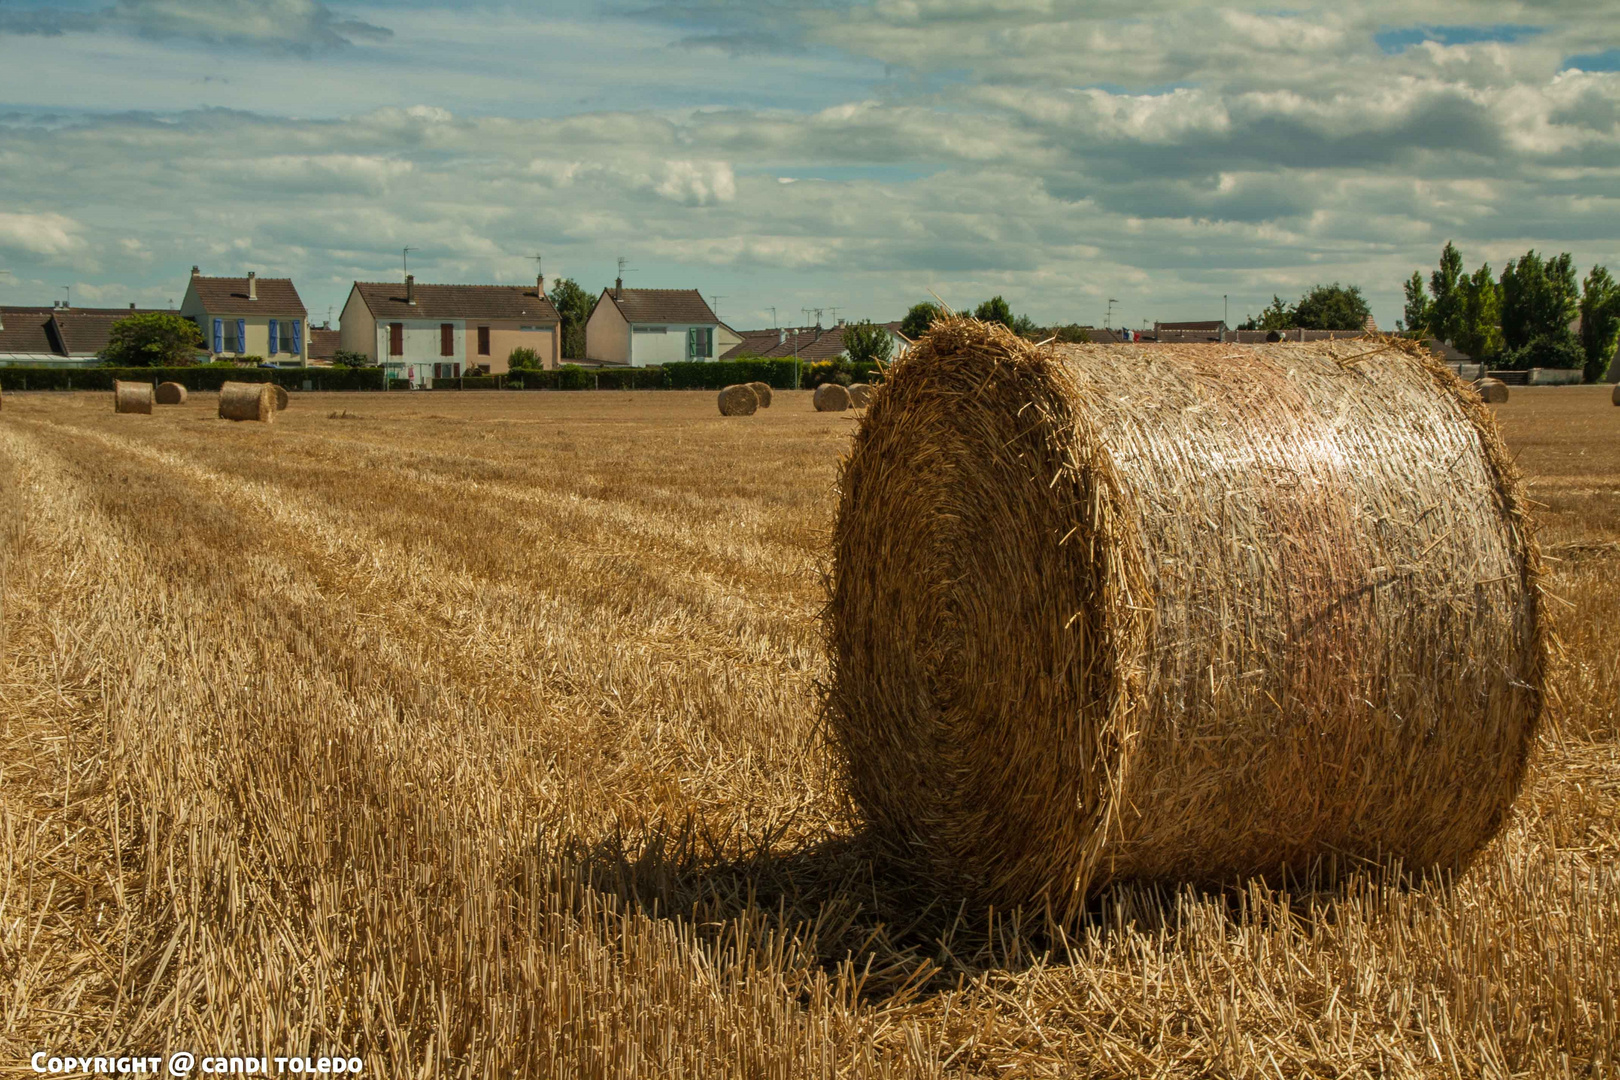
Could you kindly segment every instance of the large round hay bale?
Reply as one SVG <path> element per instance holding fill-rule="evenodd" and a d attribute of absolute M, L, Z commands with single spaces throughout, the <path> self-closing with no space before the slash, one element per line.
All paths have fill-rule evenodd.
<path fill-rule="evenodd" d="M 149 383 L 114 380 L 115 413 L 151 414 L 153 410 L 153 386 Z"/>
<path fill-rule="evenodd" d="M 176 382 L 164 382 L 157 385 L 155 392 L 155 402 L 160 405 L 177 405 L 186 403 L 188 392 L 184 385 Z"/>
<path fill-rule="evenodd" d="M 1082 914 L 1087 893 L 1115 879 L 1225 881 L 1243 876 L 1305 874 L 1366 859 L 1399 859 L 1408 869 L 1458 868 L 1499 829 L 1519 789 L 1541 715 L 1545 665 L 1537 554 L 1518 479 L 1489 412 L 1467 386 L 1416 347 L 1355 341 L 1270 345 L 1033 346 L 998 327 L 950 319 L 895 364 L 860 425 L 842 472 L 827 626 L 833 676 L 828 708 L 852 795 L 878 837 L 935 886 L 999 906 L 1046 905 L 1065 920 Z"/>
<path fill-rule="evenodd" d="M 288 391 L 279 384 L 271 384 L 274 397 L 275 407 L 277 411 L 283 411 L 287 409 L 290 399 Z"/>
<path fill-rule="evenodd" d="M 758 399 L 753 389 L 748 384 L 734 384 L 724 388 L 718 395 L 719 412 L 724 416 L 746 416 L 753 415 L 759 407 Z"/>
<path fill-rule="evenodd" d="M 833 383 L 824 383 L 815 389 L 813 397 L 814 409 L 819 412 L 844 411 L 850 407 L 850 396 L 846 387 Z"/>
<path fill-rule="evenodd" d="M 755 381 L 747 384 L 755 393 L 760 408 L 770 408 L 772 401 L 772 389 L 767 382 Z"/>
<path fill-rule="evenodd" d="M 224 382 L 220 388 L 218 414 L 220 418 L 238 421 L 272 422 L 276 410 L 276 399 L 272 385 L 267 383 Z"/>
<path fill-rule="evenodd" d="M 851 406 L 855 408 L 864 408 L 868 406 L 872 392 L 872 386 L 862 383 L 853 383 L 847 388 L 850 399 Z"/>
<path fill-rule="evenodd" d="M 1507 385 L 1500 380 L 1487 377 L 1477 381 L 1474 385 L 1481 400 L 1486 403 L 1495 404 L 1505 403 L 1509 396 Z"/>

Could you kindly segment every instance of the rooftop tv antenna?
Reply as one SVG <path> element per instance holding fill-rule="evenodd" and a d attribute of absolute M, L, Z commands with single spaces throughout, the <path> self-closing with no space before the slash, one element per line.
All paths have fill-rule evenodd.
<path fill-rule="evenodd" d="M 777 309 L 774 305 L 770 307 L 773 318 L 773 328 L 780 329 L 777 313 Z"/>
<path fill-rule="evenodd" d="M 402 249 L 402 256 L 403 272 L 405 276 L 409 276 L 408 261 L 408 256 L 410 252 L 417 249 L 407 246 Z"/>
<path fill-rule="evenodd" d="M 63 307 L 71 308 L 71 285 L 61 287 L 64 289 L 66 296 L 66 301 Z"/>
<path fill-rule="evenodd" d="M 710 298 L 711 302 L 711 307 L 718 318 L 719 300 L 727 298 L 724 294 L 711 294 Z"/>
<path fill-rule="evenodd" d="M 1105 316 L 1105 328 L 1111 328 L 1112 306 L 1120 302 L 1117 298 L 1108 298 L 1107 302 L 1108 306 L 1107 313 Z"/>
<path fill-rule="evenodd" d="M 836 324 L 838 321 L 838 309 L 837 306 L 829 308 L 832 319 Z"/>
<path fill-rule="evenodd" d="M 815 326 L 818 330 L 822 328 L 822 321 L 824 310 L 824 308 L 817 307 L 812 309 L 816 317 Z"/>
<path fill-rule="evenodd" d="M 618 275 L 621 279 L 625 273 L 637 272 L 635 268 L 627 268 L 628 259 L 624 257 L 617 258 Z"/>

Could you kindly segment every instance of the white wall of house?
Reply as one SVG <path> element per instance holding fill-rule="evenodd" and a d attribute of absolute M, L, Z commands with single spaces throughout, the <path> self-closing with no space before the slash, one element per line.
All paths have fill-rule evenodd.
<path fill-rule="evenodd" d="M 434 365 L 455 365 L 463 370 L 466 360 L 466 321 L 437 319 L 433 320 L 377 320 L 374 348 L 389 378 L 408 379 L 413 386 L 431 386 L 435 371 Z M 402 355 L 391 355 L 391 325 L 399 321 L 403 328 Z M 442 348 L 441 325 L 448 322 L 453 328 L 452 355 L 444 356 Z"/>
<path fill-rule="evenodd" d="M 716 324 L 635 324 L 631 325 L 630 360 L 631 366 L 653 366 L 689 360 L 715 360 L 720 346 Z M 689 332 L 694 329 L 707 330 L 708 350 L 706 356 L 688 356 Z"/>

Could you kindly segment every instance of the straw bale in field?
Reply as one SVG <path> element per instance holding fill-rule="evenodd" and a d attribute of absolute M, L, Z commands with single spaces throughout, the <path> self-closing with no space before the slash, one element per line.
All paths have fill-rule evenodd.
<path fill-rule="evenodd" d="M 1474 384 L 1476 390 L 1481 400 L 1486 403 L 1495 404 L 1505 403 L 1508 399 L 1509 394 L 1506 384 L 1500 380 L 1492 378 L 1482 378 Z"/>
<path fill-rule="evenodd" d="M 1392 340 L 1239 346 L 1228 344 L 1034 347 L 1000 328 L 960 319 L 946 321 L 896 364 L 862 420 L 843 470 L 826 629 L 833 672 L 828 708 L 852 795 L 878 837 L 934 885 L 999 906 L 1046 904 L 1064 920 L 1080 915 L 1088 892 L 1117 879 L 1220 881 L 1388 858 L 1413 869 L 1461 867 L 1500 827 L 1519 789 L 1542 712 L 1544 657 L 1538 559 L 1519 483 L 1491 415 L 1468 386 L 1420 349 Z"/>
<path fill-rule="evenodd" d="M 151 414 L 153 410 L 153 389 L 152 384 L 119 380 L 114 381 L 115 413 Z"/>
<path fill-rule="evenodd" d="M 746 384 L 755 391 L 760 408 L 769 408 L 772 403 L 772 389 L 768 383 L 760 381 L 756 381 Z"/>
<path fill-rule="evenodd" d="M 219 391 L 219 417 L 237 421 L 272 422 L 276 410 L 276 398 L 271 383 L 258 383 L 224 382 Z"/>
<path fill-rule="evenodd" d="M 746 416 L 753 415 L 759 407 L 759 401 L 752 387 L 747 384 L 734 384 L 724 388 L 718 395 L 719 412 L 724 416 Z"/>
<path fill-rule="evenodd" d="M 1611 398 L 1614 405 L 1620 406 L 1620 383 L 1617 383 L 1611 395 Z"/>
<path fill-rule="evenodd" d="M 160 405 L 177 405 L 186 403 L 188 392 L 185 386 L 176 382 L 164 382 L 157 385 L 155 392 L 155 402 Z"/>
<path fill-rule="evenodd" d="M 844 411 L 850 407 L 851 400 L 848 390 L 843 386 L 833 383 L 826 383 L 817 387 L 813 396 L 814 409 L 819 412 Z"/>
<path fill-rule="evenodd" d="M 853 383 L 847 388 L 850 399 L 851 406 L 855 408 L 865 408 L 869 403 L 872 392 L 872 386 L 862 383 Z"/>
<path fill-rule="evenodd" d="M 286 410 L 289 404 L 289 394 L 287 390 L 278 384 L 271 384 L 274 397 L 275 408 L 278 412 Z"/>

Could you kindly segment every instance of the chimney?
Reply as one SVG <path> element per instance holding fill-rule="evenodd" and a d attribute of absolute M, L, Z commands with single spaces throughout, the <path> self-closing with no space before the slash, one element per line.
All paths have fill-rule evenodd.
<path fill-rule="evenodd" d="M 785 328 L 779 328 L 778 333 L 778 344 L 780 345 L 785 344 L 786 336 L 786 332 Z"/>
<path fill-rule="evenodd" d="M 543 299 L 545 296 L 543 271 L 537 275 L 537 295 Z"/>
<path fill-rule="evenodd" d="M 414 292 L 414 275 L 407 274 L 405 280 L 406 291 L 405 294 L 405 303 L 415 305 Z"/>
<path fill-rule="evenodd" d="M 133 301 L 129 305 L 129 309 L 132 311 L 136 310 L 136 305 Z"/>
<path fill-rule="evenodd" d="M 194 265 L 191 269 L 191 277 L 194 279 L 200 276 L 200 271 L 198 265 Z"/>
<path fill-rule="evenodd" d="M 247 285 L 248 299 L 255 302 L 258 299 L 257 292 L 257 283 L 256 272 L 250 271 L 247 276 Z"/>
<path fill-rule="evenodd" d="M 615 279 L 615 283 L 613 295 L 615 300 L 622 300 L 622 277 L 620 277 Z"/>

